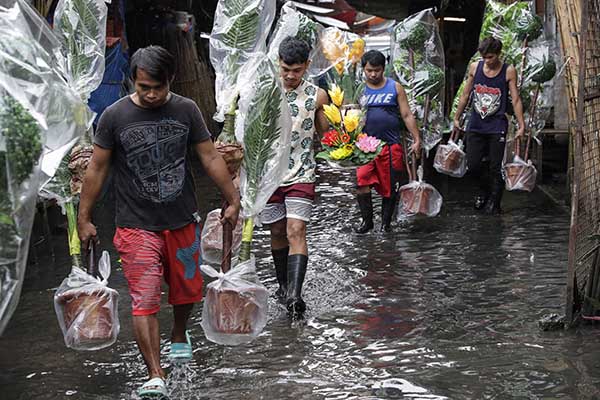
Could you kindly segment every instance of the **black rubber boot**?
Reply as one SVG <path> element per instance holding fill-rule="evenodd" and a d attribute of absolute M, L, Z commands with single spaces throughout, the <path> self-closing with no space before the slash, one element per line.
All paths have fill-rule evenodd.
<path fill-rule="evenodd" d="M 484 213 L 488 215 L 497 215 L 501 214 L 501 200 L 503 195 L 504 189 L 504 181 L 500 178 L 496 178 L 492 184 L 492 188 L 489 199 L 485 202 Z"/>
<path fill-rule="evenodd" d="M 382 197 L 382 219 L 381 232 L 391 232 L 391 224 L 393 215 L 395 210 L 396 202 L 396 197 L 395 196 L 391 197 Z"/>
<path fill-rule="evenodd" d="M 301 296 L 302 288 L 306 272 L 308 260 L 308 256 L 301 254 L 288 255 L 287 276 L 287 281 L 288 285 L 286 305 L 289 312 L 293 318 L 297 319 L 302 318 L 306 308 L 306 306 Z"/>
<path fill-rule="evenodd" d="M 356 233 L 363 234 L 373 229 L 373 208 L 371 194 L 370 192 L 368 193 L 362 193 L 357 195 L 358 202 L 361 213 L 362 220 L 361 224 L 355 227 L 354 229 Z"/>
<path fill-rule="evenodd" d="M 272 254 L 274 262 L 276 275 L 277 280 L 279 284 L 279 288 L 276 290 L 275 295 L 281 304 L 285 304 L 287 293 L 287 266 L 288 260 L 289 246 L 281 249 L 272 249 Z"/>

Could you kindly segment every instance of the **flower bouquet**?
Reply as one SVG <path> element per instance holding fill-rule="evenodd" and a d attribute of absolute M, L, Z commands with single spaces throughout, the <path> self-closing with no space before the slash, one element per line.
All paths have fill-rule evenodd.
<path fill-rule="evenodd" d="M 316 158 L 324 159 L 331 165 L 337 168 L 354 168 L 369 163 L 380 153 L 385 143 L 379 139 L 362 132 L 364 124 L 364 112 L 355 105 L 342 106 L 344 92 L 335 84 L 329 94 L 334 104 L 324 105 L 324 112 L 333 129 L 325 133 L 321 141 L 324 150 L 317 154 Z"/>

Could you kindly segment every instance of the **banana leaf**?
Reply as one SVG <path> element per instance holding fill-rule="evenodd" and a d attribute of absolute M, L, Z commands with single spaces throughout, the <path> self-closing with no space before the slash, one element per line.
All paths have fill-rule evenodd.
<path fill-rule="evenodd" d="M 236 123 L 236 138 L 244 146 L 244 159 L 242 164 L 241 181 L 242 214 L 245 219 L 241 260 L 249 260 L 249 249 L 255 217 L 261 212 L 270 197 L 281 184 L 287 169 L 290 151 L 291 131 L 291 117 L 286 98 L 275 68 L 266 54 L 256 54 L 245 66 L 240 74 L 240 92 L 239 111 Z"/>
<path fill-rule="evenodd" d="M 235 102 L 237 95 L 236 86 L 240 69 L 254 52 L 266 52 L 266 40 L 275 16 L 275 0 L 219 0 L 215 14 L 213 27 L 210 37 L 210 59 L 216 73 L 215 86 L 217 109 L 214 119 L 218 121 L 224 121 L 226 113 L 235 110 Z"/>

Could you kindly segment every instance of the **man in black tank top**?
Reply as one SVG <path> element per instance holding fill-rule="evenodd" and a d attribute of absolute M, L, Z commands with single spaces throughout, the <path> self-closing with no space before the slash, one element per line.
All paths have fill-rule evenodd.
<path fill-rule="evenodd" d="M 480 187 L 480 192 L 475 199 L 475 209 L 483 209 L 488 214 L 499 214 L 504 185 L 501 170 L 508 127 L 508 119 L 506 115 L 509 93 L 518 125 L 515 138 L 523 137 L 525 126 L 522 105 L 517 85 L 517 73 L 515 68 L 500 61 L 500 56 L 502 49 L 502 42 L 492 37 L 488 37 L 481 42 L 478 49 L 484 61 L 474 62 L 469 67 L 469 74 L 454 117 L 454 129 L 461 129 L 460 119 L 471 95 L 473 104 L 468 126 L 464 127 L 467 132 L 467 162 L 470 173 L 479 179 Z M 486 156 L 489 160 L 489 174 L 482 167 L 482 160 Z"/>

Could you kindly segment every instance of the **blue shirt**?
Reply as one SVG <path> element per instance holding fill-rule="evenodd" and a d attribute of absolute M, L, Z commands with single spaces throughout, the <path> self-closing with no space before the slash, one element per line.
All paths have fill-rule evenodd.
<path fill-rule="evenodd" d="M 373 136 L 382 140 L 389 144 L 399 144 L 401 140 L 401 132 L 405 130 L 405 126 L 399 112 L 399 108 L 397 98 L 396 81 L 385 77 L 386 83 L 381 89 L 373 89 L 366 85 L 363 99 L 366 103 L 367 107 L 367 116 L 365 126 L 363 130 L 366 134 Z"/>

